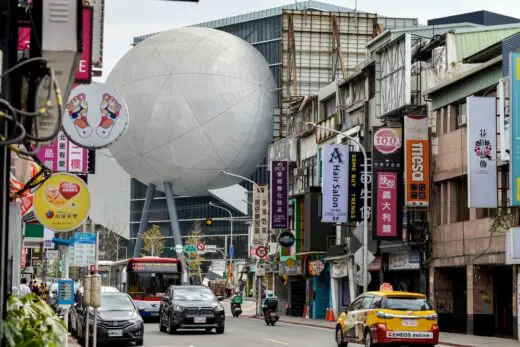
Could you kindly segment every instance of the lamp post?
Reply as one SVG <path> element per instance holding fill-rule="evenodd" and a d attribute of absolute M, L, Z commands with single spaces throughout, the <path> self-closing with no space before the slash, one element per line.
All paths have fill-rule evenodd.
<path fill-rule="evenodd" d="M 365 176 L 364 183 L 364 189 L 363 187 L 365 193 L 363 199 L 364 210 L 363 213 L 363 241 L 362 245 L 363 249 L 363 292 L 366 292 L 368 288 L 368 220 L 367 216 L 368 212 L 368 181 Z M 313 122 L 305 122 L 305 124 L 310 125 L 316 128 L 320 128 L 334 133 L 343 136 L 358 145 L 363 155 L 364 161 L 365 174 L 367 173 L 368 167 L 368 159 L 366 151 L 362 144 L 356 139 L 339 131 L 322 126 L 317 124 Z"/>
<path fill-rule="evenodd" d="M 260 314 L 259 310 L 260 310 L 259 300 L 260 298 L 260 287 L 258 283 L 258 281 L 259 277 L 257 276 L 258 266 L 258 259 L 256 262 L 256 266 L 257 270 L 255 273 L 254 289 L 254 293 L 256 297 L 256 315 Z M 248 182 L 252 184 L 256 192 L 261 192 L 260 188 L 257 183 L 250 179 L 243 176 L 228 172 L 224 170 L 219 170 L 220 173 L 223 174 L 241 179 Z M 251 247 L 251 244 L 249 244 L 248 247 Z"/>
<path fill-rule="evenodd" d="M 221 209 L 227 212 L 230 216 L 230 249 L 233 248 L 234 248 L 233 243 L 233 216 L 231 211 L 223 206 L 217 205 L 210 201 L 209 204 L 210 205 L 217 208 Z M 229 254 L 227 248 L 226 247 L 225 254 L 225 258 L 227 261 L 228 255 Z M 232 263 L 234 254 L 231 254 L 229 257 L 230 258 L 230 262 Z"/>

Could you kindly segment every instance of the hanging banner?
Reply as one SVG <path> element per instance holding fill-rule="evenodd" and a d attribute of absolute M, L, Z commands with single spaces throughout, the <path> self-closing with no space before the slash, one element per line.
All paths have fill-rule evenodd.
<path fill-rule="evenodd" d="M 252 223 L 252 243 L 255 245 L 262 245 L 267 242 L 268 234 L 268 229 L 269 225 L 268 221 L 269 215 L 269 194 L 267 185 L 263 185 L 258 187 L 260 190 L 253 188 L 253 202 L 252 206 L 253 210 Z"/>
<path fill-rule="evenodd" d="M 324 146 L 322 161 L 323 170 L 322 179 L 322 222 L 329 223 L 347 223 L 347 217 L 348 180 L 348 146 L 339 144 L 332 144 Z"/>
<path fill-rule="evenodd" d="M 78 146 L 71 142 L 61 130 L 51 145 L 47 145 L 41 146 L 37 154 L 37 156 L 44 166 L 54 172 L 66 172 L 82 174 L 88 173 L 88 149 Z"/>
<path fill-rule="evenodd" d="M 511 194 L 510 199 L 512 206 L 520 206 L 520 53 L 510 53 L 510 74 L 511 78 L 510 82 L 510 107 L 511 111 L 510 115 L 511 127 L 511 133 L 510 178 L 510 190 Z"/>
<path fill-rule="evenodd" d="M 467 98 L 467 135 L 468 191 L 468 208 L 496 208 L 498 203 L 497 169 L 496 146 L 497 141 L 496 130 L 496 97 L 476 97 L 472 96 Z"/>
<path fill-rule="evenodd" d="M 288 161 L 272 161 L 270 173 L 271 173 L 271 178 L 270 187 L 271 191 L 270 225 L 271 229 L 287 229 L 288 227 Z"/>
<path fill-rule="evenodd" d="M 428 117 L 425 115 L 408 115 L 404 117 L 405 158 L 405 205 L 413 207 L 429 207 L 429 192 L 430 188 L 429 175 L 429 130 Z"/>
<path fill-rule="evenodd" d="M 371 202 L 372 198 L 371 191 L 372 180 L 371 169 L 371 154 L 367 153 L 368 155 L 367 172 L 365 172 L 364 165 L 364 160 L 362 152 L 350 152 L 348 182 L 348 191 L 349 195 L 348 202 L 348 218 L 349 222 L 359 222 L 363 221 L 364 197 L 364 181 L 368 180 L 367 184 L 368 192 L 368 220 L 370 220 L 371 213 Z"/>
<path fill-rule="evenodd" d="M 397 235 L 398 219 L 401 217 L 397 214 L 398 210 L 398 201 L 397 172 L 377 172 L 376 176 L 377 194 L 376 214 L 377 226 L 377 231 L 376 235 L 379 237 L 396 237 Z"/>
<path fill-rule="evenodd" d="M 82 51 L 75 75 L 75 83 L 84 83 L 89 84 L 92 79 L 92 37 L 93 15 L 93 7 L 83 7 L 83 20 L 82 27 L 83 33 L 82 37 L 83 47 L 83 51 Z"/>
<path fill-rule="evenodd" d="M 400 239 L 402 232 L 401 228 L 402 222 L 402 174 L 403 162 L 402 128 L 378 127 L 374 128 L 372 171 L 373 170 L 372 176 L 374 181 L 373 188 L 374 199 L 373 204 L 374 208 L 372 212 L 376 217 L 372 224 L 375 238 L 391 238 Z"/>

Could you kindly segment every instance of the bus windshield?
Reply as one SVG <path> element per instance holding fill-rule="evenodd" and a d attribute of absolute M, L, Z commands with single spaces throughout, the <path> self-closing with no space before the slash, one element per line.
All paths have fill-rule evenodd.
<path fill-rule="evenodd" d="M 169 286 L 180 284 L 180 274 L 176 273 L 166 273 L 136 272 L 128 272 L 128 293 L 134 298 L 147 298 L 162 297 Z"/>

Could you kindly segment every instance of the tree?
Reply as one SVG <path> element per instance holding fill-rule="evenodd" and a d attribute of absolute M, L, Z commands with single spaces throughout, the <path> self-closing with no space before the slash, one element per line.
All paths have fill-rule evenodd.
<path fill-rule="evenodd" d="M 152 225 L 152 227 L 143 233 L 143 243 L 144 243 L 142 255 L 161 256 L 164 250 L 165 246 L 165 241 L 158 225 Z"/>
<path fill-rule="evenodd" d="M 197 252 L 187 253 L 185 260 L 190 273 L 198 275 L 201 283 L 202 283 L 202 271 L 201 266 L 203 261 L 203 257 Z M 202 241 L 203 232 L 201 222 L 199 221 L 195 221 L 191 230 L 185 241 L 186 245 L 190 245 L 196 248 L 197 244 Z"/>
<path fill-rule="evenodd" d="M 104 252 L 104 259 L 109 260 L 119 260 L 118 258 L 121 239 L 122 241 L 122 236 L 112 229 L 107 229 L 100 234 L 100 248 L 102 248 Z"/>

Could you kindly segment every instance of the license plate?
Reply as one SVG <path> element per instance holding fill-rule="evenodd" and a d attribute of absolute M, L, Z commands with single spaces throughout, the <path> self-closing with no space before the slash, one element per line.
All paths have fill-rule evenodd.
<path fill-rule="evenodd" d="M 424 332 L 404 331 L 387 331 L 387 338 L 411 339 L 432 339 L 433 337 L 433 333 L 431 332 Z"/>
<path fill-rule="evenodd" d="M 408 327 L 413 327 L 417 326 L 417 320 L 415 319 L 403 319 L 402 321 L 402 325 Z"/>
<path fill-rule="evenodd" d="M 194 323 L 202 323 L 202 324 L 206 323 L 206 317 L 194 317 Z"/>
<path fill-rule="evenodd" d="M 271 311 L 270 316 L 277 316 L 277 313 L 273 312 L 272 313 Z"/>
<path fill-rule="evenodd" d="M 123 331 L 121 330 L 109 330 L 108 332 L 108 336 L 111 337 L 122 337 L 123 335 Z"/>

